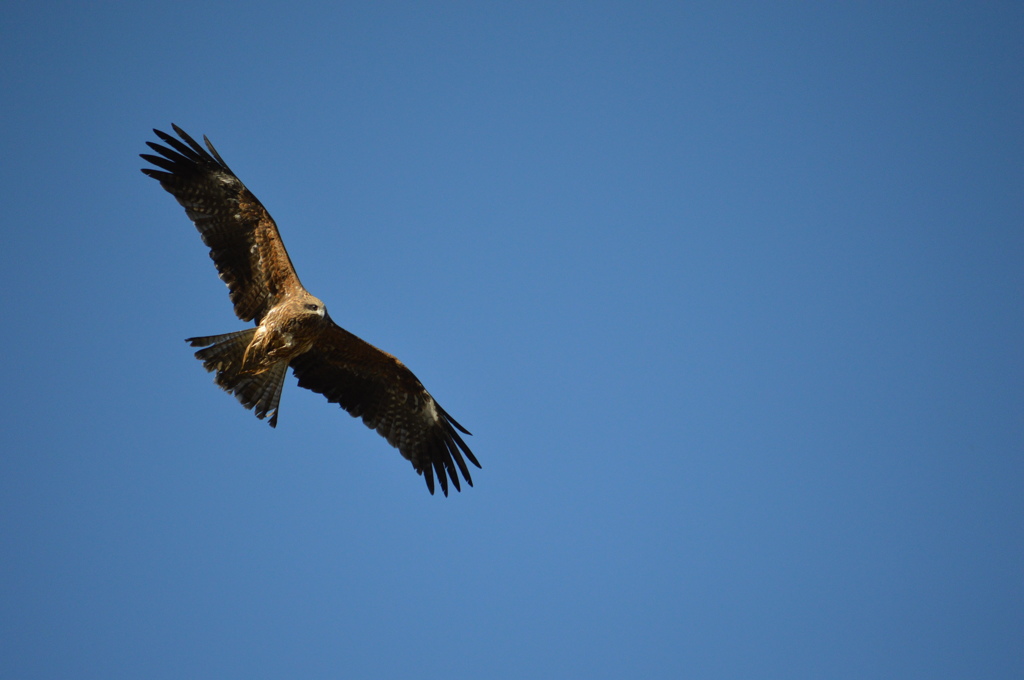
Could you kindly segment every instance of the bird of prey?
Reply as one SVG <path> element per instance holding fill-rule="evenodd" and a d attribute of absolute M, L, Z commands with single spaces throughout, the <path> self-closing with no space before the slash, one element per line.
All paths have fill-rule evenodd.
<path fill-rule="evenodd" d="M 141 154 L 142 158 L 158 168 L 142 168 L 142 172 L 155 179 L 182 205 L 198 230 L 228 291 L 236 315 L 243 321 L 255 321 L 255 327 L 230 333 L 186 339 L 192 346 L 202 348 L 194 354 L 215 377 L 215 383 L 234 396 L 260 419 L 269 418 L 269 425 L 276 426 L 281 393 L 287 370 L 290 366 L 300 386 L 321 394 L 383 436 L 424 478 L 431 495 L 435 491 L 435 475 L 446 497 L 450 481 L 460 491 L 459 470 L 468 485 L 473 486 L 466 459 L 479 468 L 479 463 L 459 433 L 470 434 L 441 407 L 411 371 L 395 357 L 375 347 L 338 326 L 328 314 L 323 302 L 303 288 L 269 212 L 235 175 L 205 136 L 206 150 L 176 125 L 171 125 L 180 139 L 159 130 L 153 131 L 166 146 L 151 141 L 146 144 L 159 155 Z"/>

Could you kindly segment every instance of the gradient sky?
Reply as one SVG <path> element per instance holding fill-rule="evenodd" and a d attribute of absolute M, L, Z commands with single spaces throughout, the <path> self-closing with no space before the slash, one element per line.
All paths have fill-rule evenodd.
<path fill-rule="evenodd" d="M 1022 3 L 58 3 L 13 1 L 0 16 L 4 327 L 7 351 L 0 450 L 0 678 L 1021 678 L 1024 673 L 1024 11 Z M 275 431 L 214 386 L 183 338 L 241 329 L 199 237 L 174 200 L 138 171 L 152 128 L 174 124 L 210 140 L 276 219 L 302 280 L 342 326 L 401 358 L 464 426 L 483 468 L 463 493 L 437 497 L 384 440 L 289 377 Z"/>

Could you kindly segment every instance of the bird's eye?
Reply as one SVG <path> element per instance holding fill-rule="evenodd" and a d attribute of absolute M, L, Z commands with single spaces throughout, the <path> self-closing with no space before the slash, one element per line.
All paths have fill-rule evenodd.
<path fill-rule="evenodd" d="M 310 311 L 317 311 L 319 310 L 319 306 L 317 304 L 311 303 L 307 303 L 305 306 L 306 309 Z"/>

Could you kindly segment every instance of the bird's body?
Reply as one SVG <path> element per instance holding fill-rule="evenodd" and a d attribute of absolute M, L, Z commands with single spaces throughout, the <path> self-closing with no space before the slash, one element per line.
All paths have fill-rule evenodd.
<path fill-rule="evenodd" d="M 160 155 L 141 155 L 160 170 L 145 167 L 142 172 L 156 179 L 183 206 L 200 233 L 228 290 L 237 316 L 244 321 L 254 321 L 257 327 L 226 334 L 191 338 L 187 341 L 199 349 L 195 354 L 215 376 L 215 382 L 275 427 L 286 370 L 291 366 L 300 386 L 318 392 L 379 432 L 423 475 L 432 494 L 435 474 L 446 496 L 449 478 L 456 489 L 460 489 L 459 471 L 468 484 L 473 485 L 464 457 L 480 468 L 480 464 L 458 433 L 470 434 L 441 408 L 416 377 L 397 358 L 369 344 L 333 323 L 322 301 L 309 293 L 301 284 L 270 214 L 230 169 L 206 138 L 207 151 L 175 125 L 179 139 L 158 130 L 153 130 L 166 145 L 146 143 Z"/>
<path fill-rule="evenodd" d="M 310 350 L 323 331 L 329 327 L 325 319 L 326 308 L 321 301 L 303 291 L 304 295 L 296 295 L 287 297 L 270 309 L 261 320 L 252 340 L 243 356 L 241 371 L 257 374 L 267 370 L 277 363 L 282 362 L 289 363 L 293 358 Z"/>

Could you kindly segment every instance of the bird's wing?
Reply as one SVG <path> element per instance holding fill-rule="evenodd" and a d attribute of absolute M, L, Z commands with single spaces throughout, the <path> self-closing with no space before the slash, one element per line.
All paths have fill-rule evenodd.
<path fill-rule="evenodd" d="M 458 432 L 470 434 L 441 408 L 411 371 L 396 358 L 339 327 L 328 319 L 330 325 L 309 351 L 291 360 L 291 365 L 300 386 L 324 395 L 330 402 L 337 403 L 353 417 L 361 417 L 365 424 L 379 433 L 406 458 L 425 479 L 429 491 L 433 494 L 435 473 L 443 492 L 447 496 L 449 477 L 456 490 L 461 490 L 458 471 L 471 487 L 472 481 L 464 456 L 479 468 L 479 463 Z"/>
<path fill-rule="evenodd" d="M 167 146 L 151 142 L 146 144 L 160 155 L 141 154 L 143 158 L 160 169 L 144 168 L 141 172 L 156 179 L 183 206 L 207 245 L 222 280 L 227 284 L 236 315 L 244 321 L 260 320 L 280 297 L 302 288 L 274 221 L 263 206 L 230 169 L 206 137 L 208 151 L 177 126 L 172 125 L 181 140 L 159 130 L 153 131 Z"/>

